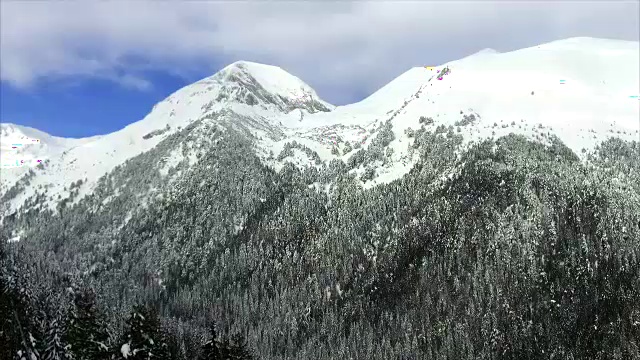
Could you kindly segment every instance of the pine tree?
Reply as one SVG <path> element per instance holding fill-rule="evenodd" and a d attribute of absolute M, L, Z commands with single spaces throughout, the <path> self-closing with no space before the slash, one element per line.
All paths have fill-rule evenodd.
<path fill-rule="evenodd" d="M 72 352 L 77 360 L 93 360 L 108 359 L 110 354 L 108 344 L 109 334 L 107 329 L 107 325 L 99 311 L 97 306 L 95 293 L 90 289 L 80 289 L 74 296 L 73 306 L 70 312 L 68 330 L 65 337 L 65 342 L 69 345 Z"/>
<path fill-rule="evenodd" d="M 12 359 L 19 351 L 26 352 L 25 345 L 28 343 L 26 330 L 24 327 L 23 319 L 25 319 L 25 305 L 16 292 L 10 285 L 9 281 L 4 275 L 6 274 L 0 274 L 0 345 L 0 359 Z"/>
<path fill-rule="evenodd" d="M 68 349 L 63 343 L 62 339 L 64 335 L 64 325 L 63 314 L 59 308 L 51 311 L 55 314 L 50 315 L 50 318 L 47 324 L 47 330 L 45 336 L 45 347 L 42 355 L 43 360 L 66 360 L 71 358 L 69 355 Z"/>
<path fill-rule="evenodd" d="M 248 348 L 246 341 L 242 335 L 238 333 L 233 336 L 230 341 L 226 344 L 227 346 L 229 359 L 238 360 L 253 360 L 254 358 Z"/>
<path fill-rule="evenodd" d="M 144 305 L 135 305 L 127 322 L 128 328 L 122 345 L 119 349 L 119 356 L 126 359 L 143 360 L 158 360 L 169 359 L 167 346 L 158 315 L 155 309 Z"/>
<path fill-rule="evenodd" d="M 30 360 L 39 358 L 37 339 L 32 336 L 34 330 L 32 300 L 32 294 L 27 279 L 31 272 L 26 271 L 18 271 L 6 252 L 0 238 L 0 359 L 7 359 L 16 358 L 22 360 Z"/>
<path fill-rule="evenodd" d="M 18 309 L 15 305 L 15 296 L 14 291 L 10 287 L 4 271 L 4 263 L 0 263 L 0 343 L 4 345 L 0 347 L 0 358 L 5 359 L 11 359 L 20 347 L 21 342 L 21 337 L 19 331 L 19 324 L 15 321 L 14 312 Z M 3 256 L 2 249 L 3 244 L 0 242 L 0 256 Z"/>
<path fill-rule="evenodd" d="M 243 336 L 239 334 L 235 334 L 230 340 L 227 336 L 220 337 L 218 336 L 215 323 L 210 326 L 210 338 L 203 346 L 200 360 L 253 360 L 254 358 L 248 348 Z"/>
<path fill-rule="evenodd" d="M 218 360 L 222 359 L 217 337 L 216 323 L 213 323 L 210 327 L 210 337 L 208 341 L 203 345 L 200 360 Z"/>

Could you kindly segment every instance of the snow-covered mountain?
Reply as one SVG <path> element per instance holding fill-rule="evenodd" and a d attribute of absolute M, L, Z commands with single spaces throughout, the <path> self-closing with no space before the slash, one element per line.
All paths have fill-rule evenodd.
<path fill-rule="evenodd" d="M 7 190 L 9 186 L 13 184 L 32 169 L 40 164 L 48 161 L 52 158 L 56 158 L 65 151 L 99 139 L 102 136 L 97 136 L 78 139 L 55 137 L 34 128 L 8 123 L 0 123 L 0 166 L 2 173 L 0 179 L 0 189 Z"/>
<path fill-rule="evenodd" d="M 113 133 L 88 139 L 64 139 L 52 137 L 37 130 L 10 124 L 2 126 L 2 143 L 13 136 L 41 139 L 39 144 L 20 150 L 25 157 L 47 159 L 36 168 L 2 167 L 0 197 L 6 195 L 13 187 L 7 211 L 14 211 L 39 189 L 43 188 L 51 206 L 70 195 L 70 184 L 83 179 L 84 185 L 77 199 L 91 192 L 100 177 L 139 154 L 150 151 L 168 137 L 193 124 L 200 126 L 222 121 L 234 123 L 255 140 L 255 150 L 266 164 L 277 169 L 288 161 L 300 166 L 317 166 L 318 162 L 303 151 L 294 151 L 290 155 L 273 158 L 270 154 L 281 154 L 286 144 L 294 141 L 316 153 L 322 163 L 339 158 L 346 162 L 355 154 L 358 147 L 367 148 L 383 124 L 389 124 L 393 134 L 386 160 L 378 162 L 376 176 L 365 187 L 394 180 L 410 170 L 416 159 L 411 151 L 413 129 L 421 128 L 452 127 L 465 138 L 465 143 L 515 132 L 543 142 L 554 134 L 580 156 L 611 136 L 628 140 L 638 139 L 640 108 L 638 101 L 639 79 L 640 48 L 638 42 L 583 38 L 572 38 L 505 53 L 488 50 L 430 69 L 420 66 L 411 69 L 360 102 L 336 107 L 322 100 L 312 88 L 296 77 L 277 67 L 247 62 L 231 64 L 212 76 L 180 89 L 156 105 L 145 118 Z M 163 160 L 158 172 L 187 157 L 197 162 L 195 157 L 176 146 Z M 358 174 L 367 170 L 363 166 L 352 170 Z"/>
<path fill-rule="evenodd" d="M 55 137 L 34 128 L 8 123 L 0 123 L 0 158 L 2 162 L 1 166 L 6 167 L 16 167 L 32 165 L 33 160 L 45 160 L 67 149 L 77 146 L 99 139 L 99 136 L 78 139 Z M 18 159 L 18 165 L 14 162 Z M 23 160 L 21 164 L 19 160 Z"/>

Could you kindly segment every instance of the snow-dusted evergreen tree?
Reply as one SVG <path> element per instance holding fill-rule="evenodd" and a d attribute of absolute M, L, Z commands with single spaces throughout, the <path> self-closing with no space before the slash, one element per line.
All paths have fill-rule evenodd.
<path fill-rule="evenodd" d="M 108 359 L 110 355 L 108 325 L 99 310 L 97 305 L 95 292 L 91 289 L 87 288 L 79 288 L 73 295 L 73 304 L 70 309 L 68 325 L 64 340 L 68 345 L 71 352 L 76 360 L 103 359 Z"/>
<path fill-rule="evenodd" d="M 347 141 L 343 150 L 343 155 L 345 155 L 352 151 L 353 149 L 353 148 L 350 142 Z"/>
<path fill-rule="evenodd" d="M 37 310 L 34 306 L 35 302 L 31 280 L 32 271 L 16 262 L 19 253 L 9 254 L 6 243 L 6 237 L 0 235 L 0 358 L 5 359 L 36 360 L 40 359 L 39 345 L 39 339 L 33 336 L 37 333 L 37 325 L 35 321 L 35 314 Z"/>
<path fill-rule="evenodd" d="M 224 341 L 223 345 L 227 348 L 228 360 L 253 360 L 255 359 L 252 353 L 249 348 L 248 344 L 242 335 L 236 332 L 230 339 Z"/>
<path fill-rule="evenodd" d="M 26 305 L 15 288 L 10 274 L 6 268 L 8 264 L 4 258 L 4 243 L 0 241 L 0 262 L 2 263 L 0 267 L 0 344 L 0 358 L 5 359 L 12 359 L 17 356 L 19 352 L 27 352 L 31 350 L 28 347 L 28 329 L 26 321 Z"/>
<path fill-rule="evenodd" d="M 254 358 L 245 340 L 240 334 L 236 334 L 230 338 L 227 336 L 219 336 L 217 332 L 215 322 L 210 327 L 210 336 L 206 343 L 202 347 L 202 351 L 200 360 L 253 360 Z"/>
<path fill-rule="evenodd" d="M 154 359 L 161 360 L 169 360 L 168 348 L 165 335 L 163 332 L 156 310 L 150 306 L 144 305 L 135 305 L 132 310 L 129 318 L 127 321 L 127 327 L 121 346 L 116 350 L 120 358 L 138 360 L 150 360 Z"/>
<path fill-rule="evenodd" d="M 61 309 L 59 307 L 49 310 L 52 312 L 47 323 L 47 328 L 44 341 L 44 349 L 42 353 L 42 360 L 70 360 L 73 358 L 70 354 L 69 349 L 63 341 L 66 329 L 65 328 L 65 319 Z"/>
<path fill-rule="evenodd" d="M 222 360 L 222 355 L 219 343 L 218 335 L 215 322 L 210 325 L 210 335 L 206 343 L 202 347 L 202 351 L 201 355 L 200 360 Z"/>

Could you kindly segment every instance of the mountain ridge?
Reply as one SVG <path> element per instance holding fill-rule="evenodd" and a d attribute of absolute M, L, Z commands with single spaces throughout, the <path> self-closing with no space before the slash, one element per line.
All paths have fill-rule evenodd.
<path fill-rule="evenodd" d="M 433 126 L 454 127 L 465 137 L 465 144 L 514 132 L 542 142 L 553 133 L 581 156 L 607 137 L 616 136 L 631 140 L 638 136 L 637 120 L 640 116 L 637 104 L 624 93 L 638 87 L 638 43 L 584 38 L 572 38 L 514 51 L 483 56 L 473 56 L 446 63 L 431 70 L 420 67 L 411 68 L 362 101 L 339 107 L 324 102 L 309 85 L 278 67 L 244 61 L 232 63 L 215 74 L 179 89 L 155 105 L 150 113 L 141 120 L 113 133 L 85 140 L 79 139 L 71 146 L 56 149 L 47 165 L 47 171 L 38 171 L 32 182 L 49 189 L 52 197 L 65 193 L 63 188 L 80 179 L 88 179 L 87 189 L 93 187 L 99 178 L 128 160 L 155 147 L 162 141 L 201 119 L 203 124 L 215 124 L 221 119 L 234 122 L 255 139 L 255 150 L 267 165 L 279 169 L 289 160 L 300 166 L 308 166 L 317 162 L 301 154 L 279 160 L 269 158 L 269 153 L 279 154 L 293 141 L 316 153 L 322 163 L 337 159 L 347 162 L 357 151 L 350 150 L 356 145 L 365 148 L 371 145 L 376 131 L 390 120 L 393 137 L 387 146 L 391 149 L 389 159 L 377 164 L 377 176 L 365 186 L 391 181 L 407 173 L 416 160 L 407 147 L 414 140 L 406 135 L 421 126 L 422 118 L 433 118 Z M 0 196 L 27 175 L 28 169 L 3 169 Z M 14 209 L 30 195 L 25 193 L 10 203 Z M 450 72 L 439 81 L 437 73 L 446 68 Z M 361 167 L 353 170 L 359 176 L 370 170 Z M 175 159 L 183 157 L 176 151 Z M 590 68 L 600 66 L 597 72 Z"/>

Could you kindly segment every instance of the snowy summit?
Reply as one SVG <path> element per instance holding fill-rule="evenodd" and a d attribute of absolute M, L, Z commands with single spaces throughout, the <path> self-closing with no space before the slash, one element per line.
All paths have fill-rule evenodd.
<path fill-rule="evenodd" d="M 3 160 L 22 156 L 26 159 L 42 157 L 48 160 L 43 169 L 33 170 L 31 176 L 25 167 L 2 167 L 0 194 L 4 194 L 28 175 L 31 186 L 12 195 L 10 211 L 19 208 L 38 186 L 48 189 L 51 205 L 70 195 L 69 184 L 81 179 L 86 181 L 79 198 L 91 192 L 98 179 L 129 159 L 153 149 L 166 138 L 198 121 L 205 123 L 231 119 L 255 137 L 255 150 L 269 166 L 279 169 L 288 161 L 300 166 L 310 166 L 317 162 L 297 151 L 278 160 L 270 159 L 268 153 L 279 154 L 292 140 L 317 154 L 321 162 L 340 159 L 346 162 L 356 152 L 349 150 L 356 144 L 365 148 L 371 144 L 375 132 L 387 122 L 393 138 L 387 146 L 392 149 L 386 162 L 378 164 L 378 174 L 367 186 L 396 179 L 409 171 L 415 159 L 407 148 L 412 140 L 407 134 L 421 126 L 421 117 L 435 120 L 428 127 L 455 127 L 467 143 L 514 133 L 542 142 L 554 134 L 580 156 L 611 136 L 633 141 L 638 138 L 640 111 L 637 100 L 629 96 L 639 94 L 639 42 L 585 38 L 571 38 L 505 53 L 485 49 L 474 55 L 429 69 L 422 66 L 412 68 L 362 101 L 349 105 L 336 107 L 322 100 L 311 87 L 279 67 L 243 61 L 231 64 L 217 73 L 178 90 L 156 105 L 145 118 L 111 134 L 87 139 L 64 139 L 52 137 L 36 130 L 9 124 L 2 124 Z M 9 156 L 5 144 L 17 137 L 38 138 L 42 141 Z M 169 165 L 183 156 L 177 149 L 168 159 Z M 437 73 L 445 70 L 449 72 L 441 81 L 437 81 Z M 359 175 L 366 169 L 354 169 Z"/>

